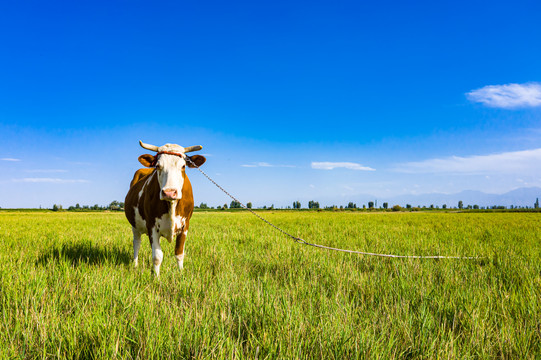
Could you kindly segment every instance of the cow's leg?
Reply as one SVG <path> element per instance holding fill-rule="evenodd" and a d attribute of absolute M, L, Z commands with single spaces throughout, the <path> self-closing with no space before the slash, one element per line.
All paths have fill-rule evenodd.
<path fill-rule="evenodd" d="M 132 227 L 133 237 L 134 260 L 134 266 L 137 267 L 138 265 L 138 256 L 141 243 L 141 233 L 134 227 Z"/>
<path fill-rule="evenodd" d="M 158 231 L 155 226 L 149 233 L 149 238 L 151 243 L 152 251 L 152 255 L 154 266 L 154 271 L 157 277 L 159 276 L 160 268 L 163 258 L 163 253 L 160 244 L 160 236 Z"/>
<path fill-rule="evenodd" d="M 179 269 L 181 270 L 183 269 L 184 253 L 184 247 L 186 238 L 188 231 L 187 229 L 181 232 L 176 238 L 175 253 L 175 257 L 176 257 Z"/>

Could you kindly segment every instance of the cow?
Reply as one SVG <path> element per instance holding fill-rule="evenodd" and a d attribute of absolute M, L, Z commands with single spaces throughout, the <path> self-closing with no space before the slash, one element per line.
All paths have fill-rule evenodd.
<path fill-rule="evenodd" d="M 183 270 L 184 252 L 184 247 L 194 206 L 192 186 L 185 172 L 186 166 L 193 168 L 201 166 L 206 160 L 205 156 L 197 155 L 189 157 L 185 153 L 201 150 L 203 146 L 192 146 L 185 148 L 175 144 L 166 144 L 160 147 L 144 143 L 140 141 L 140 145 L 145 149 L 156 152 L 156 155 L 146 154 L 139 156 L 138 160 L 145 167 L 136 171 L 130 185 L 130 188 L 125 199 L 125 214 L 132 227 L 133 235 L 134 265 L 137 267 L 142 234 L 147 234 L 150 241 L 155 276 L 159 277 L 160 268 L 163 258 L 163 254 L 160 244 L 160 236 L 171 242 L 175 239 L 175 255 L 179 269 Z"/>

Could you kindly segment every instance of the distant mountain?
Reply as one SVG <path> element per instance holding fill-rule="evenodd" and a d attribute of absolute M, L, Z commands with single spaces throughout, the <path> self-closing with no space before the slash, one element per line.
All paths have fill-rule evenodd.
<path fill-rule="evenodd" d="M 471 205 L 477 205 L 485 207 L 490 206 L 524 206 L 533 207 L 537 197 L 541 199 L 541 188 L 537 187 L 521 188 L 502 194 L 491 194 L 478 191 L 468 190 L 453 194 L 443 194 L 439 193 L 412 195 L 405 195 L 384 199 L 378 200 L 378 205 L 384 202 L 388 202 L 390 207 L 396 204 L 403 206 L 407 204 L 414 206 L 428 206 L 432 205 L 440 207 L 445 204 L 449 207 L 457 207 L 459 201 L 462 201 L 464 206 Z"/>

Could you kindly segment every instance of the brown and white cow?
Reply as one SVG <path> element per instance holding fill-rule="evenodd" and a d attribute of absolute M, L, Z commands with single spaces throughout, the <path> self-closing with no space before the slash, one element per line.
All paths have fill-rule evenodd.
<path fill-rule="evenodd" d="M 132 227 L 133 235 L 134 263 L 137 267 L 142 234 L 147 234 L 150 241 L 155 274 L 159 276 L 160 266 L 163 259 L 163 253 L 160 246 L 160 236 L 170 241 L 176 240 L 175 253 L 179 269 L 183 269 L 184 251 L 184 246 L 189 227 L 189 222 L 193 212 L 194 204 L 192 189 L 190 182 L 185 172 L 186 165 L 189 167 L 200 166 L 206 161 L 205 157 L 198 155 L 190 156 L 191 162 L 186 160 L 187 152 L 201 150 L 202 146 L 192 146 L 187 148 L 174 144 L 166 144 L 160 147 L 139 142 L 143 148 L 156 152 L 156 155 L 144 154 L 137 159 L 145 168 L 137 170 L 130 185 L 130 189 L 125 200 L 125 214 Z"/>

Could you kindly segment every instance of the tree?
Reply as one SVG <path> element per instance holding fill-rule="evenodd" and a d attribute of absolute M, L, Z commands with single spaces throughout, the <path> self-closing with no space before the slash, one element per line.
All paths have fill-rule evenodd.
<path fill-rule="evenodd" d="M 370 201 L 369 203 L 368 201 L 368 205 L 369 209 L 375 208 L 374 207 L 374 202 Z"/>
<path fill-rule="evenodd" d="M 461 201 L 458 202 L 458 207 L 459 209 L 463 209 L 463 202 Z"/>
<path fill-rule="evenodd" d="M 308 206 L 309 209 L 319 209 L 320 207 L 319 202 L 313 201 L 309 201 Z"/>
<path fill-rule="evenodd" d="M 383 208 L 386 209 L 388 208 L 388 203 L 386 202 L 383 203 Z"/>
<path fill-rule="evenodd" d="M 251 209 L 252 207 L 252 203 L 250 202 L 249 201 L 246 205 L 248 209 Z"/>
<path fill-rule="evenodd" d="M 200 209 L 208 209 L 208 205 L 207 204 L 202 202 L 199 206 Z"/>
<path fill-rule="evenodd" d="M 356 204 L 352 202 L 349 202 L 347 206 L 348 209 L 354 209 L 356 208 Z"/>
<path fill-rule="evenodd" d="M 241 208 L 241 206 L 240 202 L 233 200 L 232 202 L 231 200 L 230 207 L 231 209 L 240 208 Z"/>
<path fill-rule="evenodd" d="M 442 209 L 446 209 L 447 207 L 446 203 L 445 205 L 444 203 L 442 206 Z"/>
<path fill-rule="evenodd" d="M 123 209 L 124 207 L 124 203 L 122 202 L 116 201 L 112 201 L 107 208 L 110 210 L 115 210 L 119 211 Z M 77 207 L 78 203 L 76 206 Z"/>
<path fill-rule="evenodd" d="M 539 208 L 539 200 L 540 199 L 536 198 L 536 202 L 534 204 L 534 208 L 537 209 Z"/>
<path fill-rule="evenodd" d="M 56 204 L 54 204 L 52 210 L 54 211 L 58 211 L 61 209 L 61 205 L 60 207 Z"/>
<path fill-rule="evenodd" d="M 400 205 L 395 205 L 392 207 L 392 211 L 400 211 L 401 209 Z"/>
<path fill-rule="evenodd" d="M 293 204 L 293 209 L 301 209 L 301 203 L 298 201 L 294 201 Z"/>

